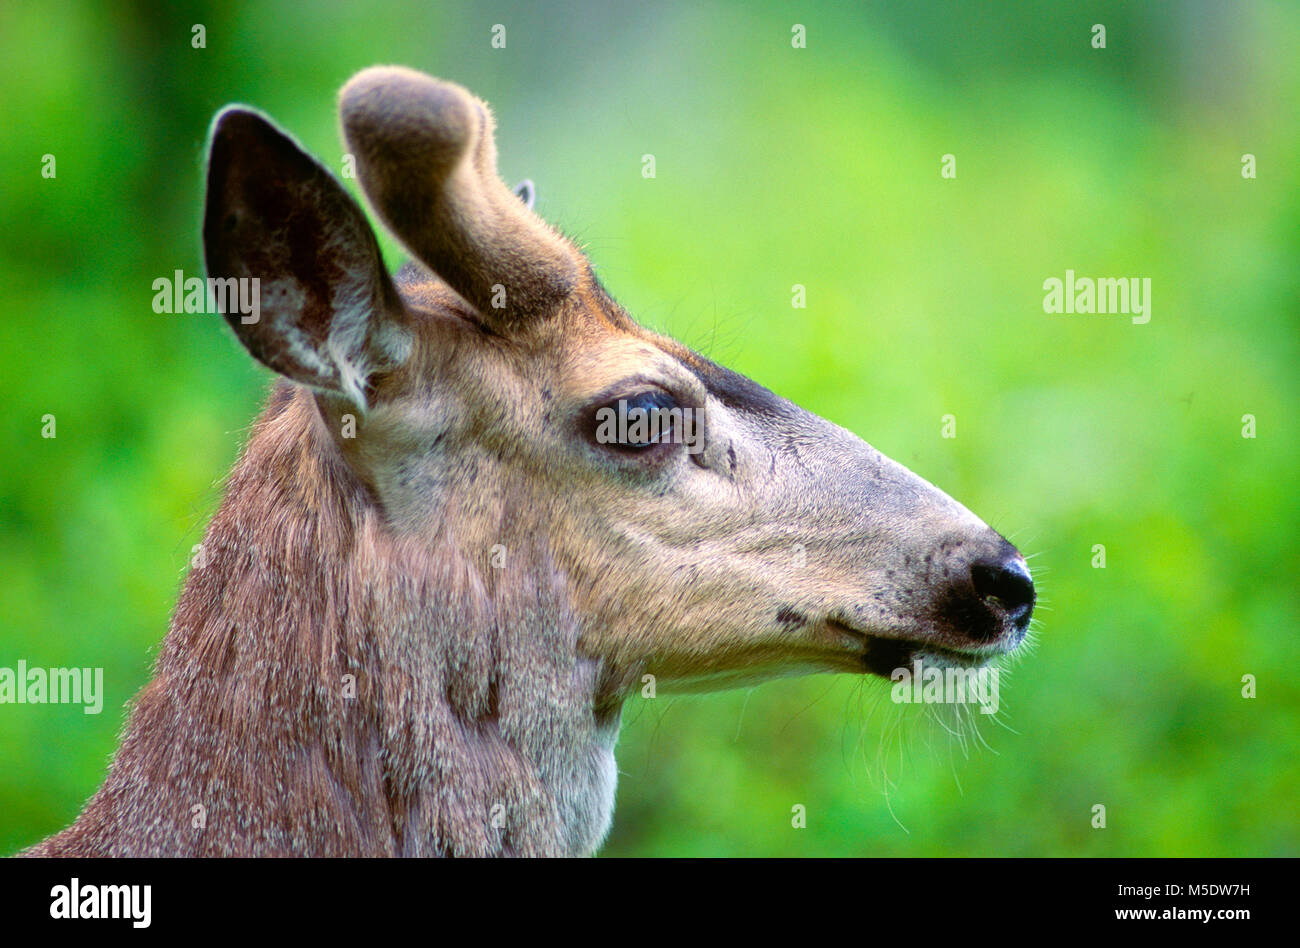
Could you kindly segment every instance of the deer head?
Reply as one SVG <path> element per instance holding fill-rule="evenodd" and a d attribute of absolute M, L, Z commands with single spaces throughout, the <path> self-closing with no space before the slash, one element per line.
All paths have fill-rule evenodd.
<path fill-rule="evenodd" d="M 149 728 L 185 732 L 177 707 L 211 702 L 210 727 L 220 731 L 263 700 L 237 696 L 269 688 L 278 707 L 325 720 L 243 735 L 221 759 L 232 787 L 260 765 L 289 787 L 303 784 L 270 736 L 354 747 L 319 764 L 353 794 L 383 796 L 378 816 L 343 849 L 382 852 L 592 852 L 606 833 L 613 804 L 612 748 L 621 703 L 651 674 L 661 690 L 715 688 L 807 671 L 886 675 L 913 660 L 976 667 L 1016 648 L 1026 635 L 1035 589 L 1016 549 L 957 502 L 850 433 L 637 323 L 604 291 L 580 250 L 537 217 L 497 176 L 492 113 L 464 89 L 403 68 L 372 68 L 354 77 L 340 93 L 341 125 L 366 197 L 414 259 L 390 278 L 364 213 L 329 173 L 260 113 L 234 106 L 213 123 L 204 239 L 210 276 L 260 280 L 260 318 L 226 317 L 248 352 L 294 384 L 274 395 L 210 532 L 216 562 L 188 583 L 154 683 L 141 698 L 116 768 L 161 772 L 166 754 L 145 735 Z M 319 695 L 343 651 L 361 669 L 367 738 L 339 741 L 362 725 Z M 305 850 L 285 801 L 269 801 L 281 848 Z M 490 823 L 493 800 L 505 800 L 507 826 Z M 306 792 L 302 808 L 334 806 Z"/>
<path fill-rule="evenodd" d="M 247 110 L 229 110 L 216 121 L 204 235 L 212 274 L 262 277 L 262 320 L 230 323 L 252 354 L 288 378 L 313 388 L 330 419 L 350 409 L 366 412 L 357 437 L 338 444 L 400 532 L 429 537 L 453 528 L 459 545 L 485 562 L 499 543 L 509 564 L 511 526 L 540 534 L 584 621 L 583 645 L 624 683 L 650 672 L 666 687 L 820 670 L 886 672 L 918 653 L 974 664 L 1013 649 L 1024 637 L 1035 591 L 1017 550 L 960 504 L 851 434 L 638 324 L 603 290 L 581 253 L 522 204 L 497 176 L 492 113 L 461 87 L 397 67 L 359 73 L 341 92 L 342 125 L 362 185 L 378 214 L 416 258 L 392 284 L 362 212 L 328 174 L 267 120 Z M 599 409 L 617 410 L 621 399 L 631 410 L 689 409 L 697 422 L 696 440 L 669 436 L 650 443 L 598 443 Z"/>

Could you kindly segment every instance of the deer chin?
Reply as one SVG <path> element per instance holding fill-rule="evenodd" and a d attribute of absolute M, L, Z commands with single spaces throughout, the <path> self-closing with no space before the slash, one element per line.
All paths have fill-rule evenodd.
<path fill-rule="evenodd" d="M 931 639 L 916 637 L 885 635 L 863 631 L 836 619 L 827 620 L 827 625 L 838 632 L 856 637 L 861 643 L 859 658 L 861 669 L 868 674 L 887 679 L 899 668 L 909 668 L 917 661 L 929 667 L 981 668 L 1016 650 L 1023 641 L 1026 633 L 1020 631 L 984 646 L 965 649 L 938 643 Z"/>

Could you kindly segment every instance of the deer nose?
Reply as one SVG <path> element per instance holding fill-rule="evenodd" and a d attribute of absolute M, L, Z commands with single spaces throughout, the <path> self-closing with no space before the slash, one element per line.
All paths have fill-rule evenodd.
<path fill-rule="evenodd" d="M 1035 601 L 1035 588 L 1026 564 L 1018 553 L 998 560 L 978 560 L 971 565 L 971 578 L 976 594 L 992 612 L 1006 617 L 1017 629 L 1022 630 L 1027 627 Z"/>

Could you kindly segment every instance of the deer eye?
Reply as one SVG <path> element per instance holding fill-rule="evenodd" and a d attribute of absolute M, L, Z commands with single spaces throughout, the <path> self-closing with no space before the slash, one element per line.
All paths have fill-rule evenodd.
<path fill-rule="evenodd" d="M 595 415 L 595 439 L 598 444 L 618 450 L 637 452 L 646 451 L 660 445 L 679 443 L 682 409 L 674 397 L 663 390 L 648 390 L 611 401 L 597 409 Z"/>

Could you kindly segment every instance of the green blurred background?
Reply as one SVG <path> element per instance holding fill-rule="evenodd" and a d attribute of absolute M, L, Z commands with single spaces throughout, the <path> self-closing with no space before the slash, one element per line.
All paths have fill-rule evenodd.
<path fill-rule="evenodd" d="M 372 63 L 402 63 L 463 83 L 496 107 L 503 176 L 537 182 L 540 212 L 584 245 L 609 289 L 635 316 L 852 430 L 964 502 L 1032 555 L 1043 598 L 1037 647 L 1003 684 L 1000 723 L 981 721 L 988 747 L 963 746 L 921 714 L 891 705 L 883 684 L 825 675 L 710 696 L 630 701 L 621 740 L 619 803 L 606 855 L 1300 855 L 1296 450 L 1300 213 L 1300 7 L 1292 3 L 987 3 L 739 4 L 493 3 L 224 4 L 4 4 L 0 9 L 0 299 L 0 451 L 0 665 L 103 666 L 108 697 L 97 718 L 71 706 L 0 706 L 0 854 L 65 826 L 102 779 L 129 698 L 146 680 L 187 562 L 270 381 L 213 317 L 154 315 L 151 281 L 179 269 L 199 275 L 203 141 L 212 113 L 232 100 L 264 108 L 337 172 L 341 159 L 332 101 L 349 74 Z M 1070 268 L 1080 275 L 1151 278 L 1152 320 L 1044 314 L 1042 282 Z M 793 284 L 807 286 L 807 309 L 791 309 Z M 40 438 L 44 414 L 57 416 L 57 439 Z M 1107 829 L 1090 826 L 1095 803 L 1108 806 Z M 1241 697 L 1242 675 L 1257 676 L 1258 698 Z M 956 156 L 957 178 L 940 178 L 942 155 Z M 1092 48 L 1092 23 L 1106 25 L 1106 49 Z M 1256 155 L 1258 179 L 1242 178 L 1244 153 Z M 657 178 L 642 178 L 642 155 L 656 155 Z M 506 25 L 506 49 L 491 47 L 493 24 Z M 806 26 L 807 48 L 792 48 L 793 23 Z M 1242 438 L 1242 415 L 1255 415 L 1258 437 Z M 939 436 L 945 414 L 956 416 L 957 438 Z M 206 26 L 206 49 L 192 48 L 192 25 Z M 791 827 L 793 805 L 806 806 L 807 828 Z M 55 155 L 57 178 L 41 177 L 43 155 Z M 1107 568 L 1092 567 L 1094 544 L 1106 546 Z"/>

